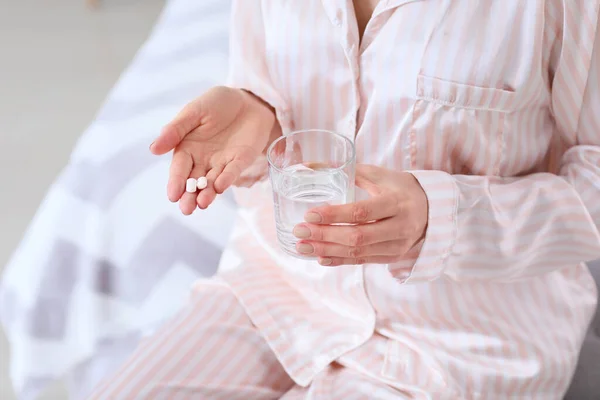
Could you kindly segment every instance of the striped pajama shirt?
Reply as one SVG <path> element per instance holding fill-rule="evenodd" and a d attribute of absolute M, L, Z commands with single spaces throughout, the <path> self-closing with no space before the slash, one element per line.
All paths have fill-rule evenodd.
<path fill-rule="evenodd" d="M 234 189 L 240 206 L 232 238 L 223 256 L 217 279 L 196 283 L 189 308 L 153 338 L 144 343 L 124 368 L 98 388 L 92 399 L 240 399 L 297 398 L 320 399 L 562 399 L 574 371 L 582 339 L 596 305 L 597 289 L 584 262 L 600 257 L 600 37 L 598 0 L 380 0 L 360 42 L 351 0 L 237 0 L 232 11 L 229 85 L 251 91 L 273 106 L 284 133 L 307 128 L 329 129 L 350 137 L 357 147 L 357 162 L 412 172 L 422 186 L 429 200 L 428 230 L 416 256 L 390 265 L 363 265 L 328 268 L 286 256 L 277 246 L 270 185 L 264 181 L 248 189 Z"/>

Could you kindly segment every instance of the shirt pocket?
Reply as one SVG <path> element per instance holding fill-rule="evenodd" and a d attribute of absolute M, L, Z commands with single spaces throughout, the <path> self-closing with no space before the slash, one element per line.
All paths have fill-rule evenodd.
<path fill-rule="evenodd" d="M 417 78 L 416 99 L 413 109 L 408 143 L 412 169 L 442 170 L 452 174 L 493 175 L 501 175 L 506 144 L 505 139 L 506 130 L 510 125 L 510 116 L 519 106 L 517 93 L 509 90 L 476 86 L 441 79 L 420 74 Z"/>

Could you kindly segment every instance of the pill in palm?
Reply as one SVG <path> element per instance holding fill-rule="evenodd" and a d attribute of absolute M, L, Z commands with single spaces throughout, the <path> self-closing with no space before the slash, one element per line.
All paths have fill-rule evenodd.
<path fill-rule="evenodd" d="M 201 190 L 206 188 L 208 186 L 208 182 L 206 177 L 199 177 L 197 181 L 197 188 Z"/>
<path fill-rule="evenodd" d="M 192 178 L 188 178 L 186 182 L 186 192 L 191 193 L 192 193 L 196 192 L 197 184 L 197 183 L 196 179 Z"/>

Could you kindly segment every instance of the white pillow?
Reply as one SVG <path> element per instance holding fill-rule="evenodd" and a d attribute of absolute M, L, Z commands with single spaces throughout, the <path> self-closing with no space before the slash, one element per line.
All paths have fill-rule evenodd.
<path fill-rule="evenodd" d="M 176 204 L 169 203 L 165 193 L 169 156 L 158 158 L 149 153 L 148 146 L 164 124 L 186 103 L 211 86 L 226 81 L 227 51 L 230 0 L 173 0 L 168 3 L 151 35 L 112 91 L 96 119 L 81 137 L 68 164 L 47 194 L 21 243 L 6 268 L 0 290 L 0 315 L 11 345 L 11 376 L 19 398 L 31 399 L 56 378 L 65 377 L 76 384 L 71 388 L 75 398 L 81 396 L 115 364 L 129 353 L 139 338 L 177 311 L 184 302 L 192 282 L 199 277 L 213 275 L 233 223 L 235 205 L 232 196 L 224 195 L 208 210 L 183 217 Z"/>

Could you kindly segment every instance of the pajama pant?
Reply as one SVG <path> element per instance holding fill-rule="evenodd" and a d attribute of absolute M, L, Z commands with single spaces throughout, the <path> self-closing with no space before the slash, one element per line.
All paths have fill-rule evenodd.
<path fill-rule="evenodd" d="M 89 399 L 96 400 L 153 400 L 216 399 L 221 400 L 299 399 L 332 400 L 376 399 L 381 400 L 411 398 L 396 389 L 347 367 L 334 363 L 325 368 L 306 388 L 295 385 L 280 364 L 229 288 L 221 283 L 209 282 L 195 286 L 189 306 L 152 337 L 145 340 L 115 374 L 97 387 Z"/>

